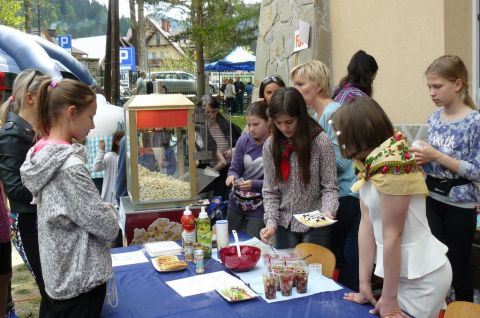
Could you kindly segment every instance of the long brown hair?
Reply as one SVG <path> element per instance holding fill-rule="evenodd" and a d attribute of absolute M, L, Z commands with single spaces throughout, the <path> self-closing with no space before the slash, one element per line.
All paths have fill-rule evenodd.
<path fill-rule="evenodd" d="M 449 81 L 454 82 L 458 80 L 462 81 L 462 87 L 459 93 L 462 99 L 463 103 L 473 109 L 476 109 L 476 106 L 471 97 L 469 93 L 468 72 L 462 60 L 458 56 L 454 55 L 444 55 L 434 60 L 428 67 L 425 72 L 425 75 L 434 74 L 439 76 Z"/>
<path fill-rule="evenodd" d="M 276 118 L 282 114 L 286 114 L 297 119 L 296 129 L 293 140 L 296 154 L 297 154 L 300 178 L 305 187 L 310 183 L 310 170 L 312 139 L 312 130 L 320 126 L 308 115 L 307 106 L 300 92 L 294 88 L 290 87 L 288 88 L 280 88 L 273 94 L 268 111 L 269 116 L 272 120 L 271 128 L 272 134 L 272 143 L 271 147 L 275 168 L 275 178 L 277 182 L 283 182 L 283 178 L 281 174 L 280 166 L 282 150 L 282 141 L 286 138 L 283 134 L 277 127 L 274 122 Z"/>
<path fill-rule="evenodd" d="M 361 152 L 367 150 L 373 150 L 394 134 L 394 129 L 390 120 L 380 105 L 368 96 L 354 98 L 345 104 L 336 111 L 332 118 L 334 129 L 336 130 L 342 156 L 346 158 L 351 159 Z"/>
<path fill-rule="evenodd" d="M 358 50 L 352 57 L 347 67 L 347 75 L 340 80 L 338 87 L 332 96 L 333 99 L 341 90 L 348 83 L 364 92 L 367 95 L 371 97 L 373 93 L 373 84 L 374 76 L 378 70 L 378 65 L 374 57 L 368 54 L 362 50 Z"/>
<path fill-rule="evenodd" d="M 69 106 L 74 105 L 80 113 L 86 109 L 96 98 L 95 92 L 88 86 L 78 81 L 70 79 L 64 79 L 58 82 L 53 80 L 47 80 L 42 83 L 37 94 L 37 125 L 38 130 L 41 135 L 47 136 L 62 110 Z"/>

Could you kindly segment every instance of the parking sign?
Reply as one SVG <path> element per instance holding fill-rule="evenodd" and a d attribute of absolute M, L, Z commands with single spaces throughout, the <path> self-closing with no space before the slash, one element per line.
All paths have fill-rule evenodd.
<path fill-rule="evenodd" d="M 58 45 L 66 50 L 70 53 L 71 53 L 72 47 L 71 35 L 70 34 L 68 35 L 61 35 L 57 37 L 57 41 Z"/>
<path fill-rule="evenodd" d="M 120 63 L 120 70 L 128 70 L 135 71 L 136 67 L 135 52 L 135 48 L 131 47 L 121 47 L 120 50 L 120 57 L 119 55 Z"/>

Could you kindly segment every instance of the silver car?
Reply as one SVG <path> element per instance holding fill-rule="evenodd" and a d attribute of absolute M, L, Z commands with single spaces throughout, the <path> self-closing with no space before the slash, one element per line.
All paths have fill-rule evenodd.
<path fill-rule="evenodd" d="M 155 82 L 160 81 L 162 84 L 162 93 L 166 94 L 170 93 L 191 94 L 197 94 L 197 80 L 195 76 L 189 73 L 180 71 L 162 71 L 160 72 L 153 72 L 150 74 L 156 76 Z M 208 90 L 211 95 L 215 92 L 213 84 L 209 84 Z"/>

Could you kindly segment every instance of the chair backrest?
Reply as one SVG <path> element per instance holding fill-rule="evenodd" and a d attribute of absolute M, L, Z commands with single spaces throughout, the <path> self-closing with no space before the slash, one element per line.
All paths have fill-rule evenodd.
<path fill-rule="evenodd" d="M 480 305 L 478 304 L 462 301 L 455 301 L 450 303 L 447 308 L 445 312 L 444 318 L 476 318 L 480 317 Z"/>
<path fill-rule="evenodd" d="M 333 276 L 336 264 L 336 259 L 334 254 L 329 249 L 317 244 L 311 243 L 301 243 L 295 246 L 295 250 L 300 257 L 308 257 L 304 260 L 307 264 L 316 263 L 322 263 L 322 274 L 330 279 Z"/>

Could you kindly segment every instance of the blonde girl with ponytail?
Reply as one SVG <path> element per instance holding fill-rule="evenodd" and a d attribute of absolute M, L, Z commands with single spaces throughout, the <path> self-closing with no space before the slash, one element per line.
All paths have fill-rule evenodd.
<path fill-rule="evenodd" d="M 427 184 L 430 194 L 426 201 L 428 223 L 433 234 L 449 248 L 447 255 L 451 263 L 453 272 L 453 280 L 452 284 L 455 291 L 455 300 L 473 301 L 473 292 L 472 281 L 469 276 L 469 264 L 472 245 L 476 226 L 476 202 L 480 202 L 480 190 L 478 186 L 480 179 L 480 114 L 476 111 L 476 107 L 469 93 L 468 74 L 464 63 L 458 56 L 446 55 L 438 58 L 429 65 L 425 73 L 431 99 L 439 109 L 433 112 L 428 119 L 428 142 L 422 142 L 416 147 L 411 148 L 418 163 L 422 165 L 427 175 Z"/>

